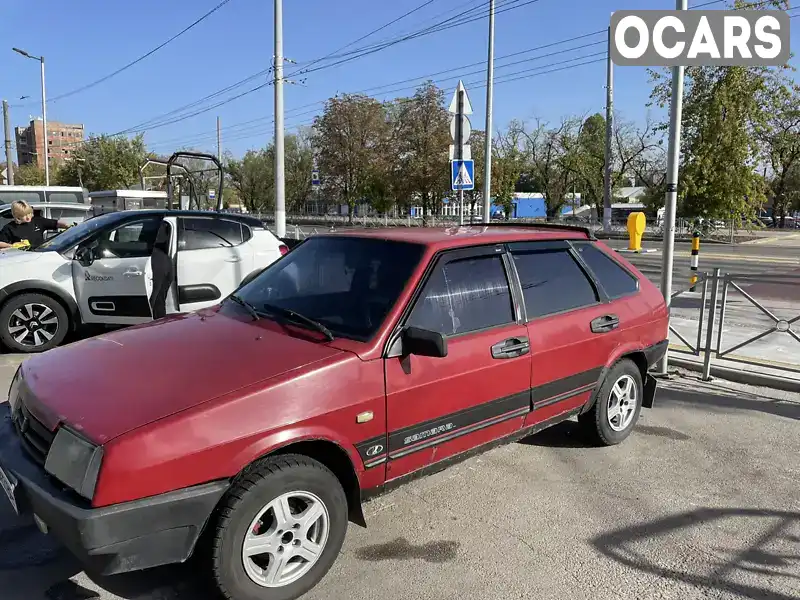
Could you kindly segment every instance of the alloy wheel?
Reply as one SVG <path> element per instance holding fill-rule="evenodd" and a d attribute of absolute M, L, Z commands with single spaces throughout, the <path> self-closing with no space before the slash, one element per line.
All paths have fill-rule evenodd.
<path fill-rule="evenodd" d="M 631 423 L 636 412 L 638 397 L 637 386 L 632 376 L 626 374 L 620 377 L 613 386 L 609 395 L 607 407 L 607 418 L 609 426 L 616 432 L 624 431 Z"/>
<path fill-rule="evenodd" d="M 12 312 L 7 325 L 8 332 L 19 345 L 36 348 L 43 345 L 53 339 L 59 328 L 58 316 L 50 307 L 39 303 L 27 303 Z"/>
<path fill-rule="evenodd" d="M 273 588 L 289 585 L 307 574 L 320 558 L 327 542 L 330 530 L 330 517 L 326 507 L 319 497 L 309 492 L 297 491 L 283 494 L 272 501 L 261 510 L 248 528 L 242 547 L 242 558 L 246 573 L 253 582 L 260 586 Z"/>

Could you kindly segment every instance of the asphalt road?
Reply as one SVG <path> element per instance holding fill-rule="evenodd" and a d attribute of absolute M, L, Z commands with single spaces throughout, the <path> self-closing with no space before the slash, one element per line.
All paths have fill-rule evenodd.
<path fill-rule="evenodd" d="M 605 449 L 588 447 L 571 422 L 520 442 L 493 450 L 449 470 L 407 485 L 366 505 L 368 530 L 351 526 L 340 558 L 321 584 L 306 597 L 310 600 L 528 599 L 671 599 L 680 600 L 760 598 L 788 600 L 800 598 L 800 428 L 800 396 L 720 382 L 708 384 L 691 379 L 666 383 L 659 393 L 657 409 L 646 412 L 635 434 L 621 446 Z M 142 600 L 214 600 L 203 566 L 195 563 L 106 579 L 90 578 L 57 544 L 17 517 L 0 501 L 0 597 L 4 600 L 75 600 L 79 598 Z M 17 358 L 5 356 L 0 363 L 0 387 L 5 388 Z"/>

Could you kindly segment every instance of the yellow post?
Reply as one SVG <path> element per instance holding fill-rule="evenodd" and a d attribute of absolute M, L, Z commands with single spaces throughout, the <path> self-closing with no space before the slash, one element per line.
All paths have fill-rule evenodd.
<path fill-rule="evenodd" d="M 691 272 L 690 285 L 691 283 L 690 291 L 695 292 L 698 279 L 697 274 L 699 264 L 700 236 L 699 232 L 694 232 L 692 240 L 691 259 L 690 268 Z"/>
<path fill-rule="evenodd" d="M 627 223 L 627 228 L 629 235 L 629 250 L 634 251 L 641 251 L 641 247 L 642 237 L 645 231 L 646 225 L 646 220 L 644 212 L 634 212 L 629 215 Z"/>

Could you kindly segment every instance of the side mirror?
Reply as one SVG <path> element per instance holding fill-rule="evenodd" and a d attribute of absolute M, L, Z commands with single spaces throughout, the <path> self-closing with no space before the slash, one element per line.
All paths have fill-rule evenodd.
<path fill-rule="evenodd" d="M 447 340 L 443 335 L 439 333 L 415 327 L 407 327 L 403 333 L 402 340 L 403 354 L 407 355 L 411 354 L 419 356 L 425 356 L 437 358 L 446 357 L 448 353 L 447 346 Z"/>
<path fill-rule="evenodd" d="M 74 256 L 76 261 L 83 266 L 86 267 L 90 266 L 94 261 L 93 252 L 91 248 L 84 246 L 77 248 Z"/>

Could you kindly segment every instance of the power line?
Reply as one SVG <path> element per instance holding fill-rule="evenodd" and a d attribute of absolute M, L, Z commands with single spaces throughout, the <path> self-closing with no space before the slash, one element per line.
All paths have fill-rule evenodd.
<path fill-rule="evenodd" d="M 505 74 L 498 79 L 496 83 L 508 83 L 547 74 L 559 72 L 604 61 L 606 52 L 604 51 L 543 65 L 531 69 L 527 69 Z M 270 123 L 238 135 L 226 136 L 229 141 L 235 141 L 268 134 L 271 130 Z M 206 138 L 210 140 L 212 136 L 208 134 L 197 134 L 199 135 L 175 139 L 176 145 L 182 141 L 189 143 L 202 143 Z M 485 87 L 486 83 L 482 79 L 466 83 L 471 87 L 480 89 Z M 294 124 L 291 128 L 296 128 L 313 124 L 313 120 Z M 395 100 L 397 104 L 413 102 L 413 97 Z M 158 147 L 162 145 L 168 145 L 168 142 L 152 143 L 150 147 Z M 433 83 L 439 83 L 460 77 L 441 79 Z M 574 64 L 564 64 L 575 61 L 584 61 Z M 311 114 L 317 110 L 306 111 Z M 296 115 L 292 118 L 296 118 L 302 115 Z M 479 72 L 466 74 L 468 75 L 479 73 Z M 594 60 L 583 60 L 591 58 Z M 602 58 L 593 58 L 598 56 Z"/>
<path fill-rule="evenodd" d="M 260 71 L 238 82 L 182 107 L 152 118 L 139 124 L 124 129 L 110 135 L 114 136 L 137 132 L 142 132 L 174 124 L 212 110 L 244 96 L 255 92 L 271 84 L 269 82 L 214 104 L 209 107 L 178 116 L 172 119 L 162 120 L 169 116 L 200 104 L 257 77 L 263 75 L 266 71 Z M 522 4 L 517 4 L 522 0 L 505 0 L 506 10 L 512 10 L 541 0 L 528 0 Z M 439 31 L 457 26 L 482 18 L 480 15 L 479 17 L 466 20 L 460 19 Z M 426 34 L 435 32 L 429 27 L 422 31 Z M 323 65 L 314 70 L 319 70 L 333 65 Z M 406 40 L 399 40 L 391 43 L 391 45 Z M 440 22 L 431 27 L 439 27 Z M 380 51 L 374 50 L 369 53 Z"/>
<path fill-rule="evenodd" d="M 316 59 L 307 64 L 309 67 L 322 61 L 334 56 L 341 51 L 387 28 L 405 18 L 425 8 L 439 0 L 427 0 L 411 10 L 358 38 L 322 57 Z"/>
<path fill-rule="evenodd" d="M 75 89 L 53 97 L 47 100 L 48 104 L 74 95 L 94 87 L 112 78 L 144 60 L 166 46 L 186 33 L 230 2 L 232 0 L 223 0 L 209 11 L 176 34 L 171 37 L 167 40 L 141 56 L 109 74 L 99 79 Z M 36 103 L 25 103 L 17 106 L 29 106 Z"/>
<path fill-rule="evenodd" d="M 384 90 L 380 95 L 393 93 L 413 88 L 408 86 L 395 89 L 384 89 L 388 88 L 395 88 L 400 84 L 430 79 L 435 76 L 460 71 L 464 69 L 483 65 L 485 61 L 471 63 L 434 72 L 363 89 L 352 93 L 355 94 L 363 94 L 380 90 Z M 557 51 L 530 57 L 526 59 L 497 65 L 497 69 L 507 68 L 518 64 L 527 63 L 607 43 L 601 40 L 567 48 Z M 601 34 L 605 34 L 607 30 L 598 30 L 598 31 L 534 47 L 500 56 L 496 60 L 502 60 L 584 39 Z M 316 112 L 316 109 L 298 114 L 291 114 L 306 108 L 323 105 L 328 99 L 305 104 L 287 111 L 287 116 L 299 116 Z M 235 128 L 272 118 L 270 117 L 260 117 L 225 127 L 222 131 L 229 131 Z M 462 77 L 477 74 L 482 71 L 465 73 L 461 72 L 459 75 L 438 80 L 443 81 L 457 80 Z M 180 140 L 185 138 L 176 138 Z"/>
<path fill-rule="evenodd" d="M 364 50 L 357 54 L 333 62 L 309 69 L 301 69 L 288 75 L 289 77 L 308 74 L 341 65 L 375 53 L 380 52 L 401 43 L 450 29 L 481 20 L 488 15 L 488 9 L 484 9 L 476 16 L 463 16 L 454 20 L 446 19 L 424 29 L 395 39 L 369 49 Z M 516 10 L 525 6 L 539 2 L 541 0 L 530 0 L 520 3 L 521 0 L 509 0 L 504 4 L 500 4 L 503 8 L 495 11 L 495 15 L 512 10 Z"/>

